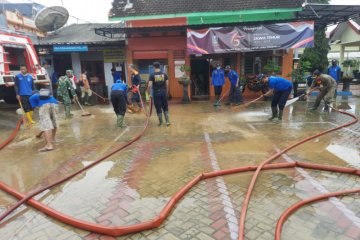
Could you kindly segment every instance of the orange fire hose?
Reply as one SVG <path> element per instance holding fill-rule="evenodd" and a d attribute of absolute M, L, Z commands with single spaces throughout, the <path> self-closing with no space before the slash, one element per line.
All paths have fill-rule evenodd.
<path fill-rule="evenodd" d="M 286 221 L 288 217 L 298 209 L 305 205 L 316 202 L 333 197 L 358 193 L 360 193 L 360 189 L 359 188 L 357 189 L 345 190 L 337 192 L 332 193 L 324 194 L 310 198 L 303 200 L 293 205 L 284 212 L 279 219 L 276 226 L 275 236 L 275 240 L 280 240 L 281 238 L 281 233 L 284 222 Z"/>
<path fill-rule="evenodd" d="M 1 150 L 7 146 L 7 145 L 11 143 L 16 136 L 20 129 L 22 122 L 23 124 L 23 119 L 20 119 L 17 123 L 15 128 L 11 134 L 4 142 L 0 143 L 0 150 Z"/>
<path fill-rule="evenodd" d="M 255 171 L 259 166 L 248 166 L 239 168 L 216 171 L 202 174 L 197 176 L 183 187 L 174 195 L 172 197 L 163 209 L 158 216 L 151 220 L 144 222 L 127 226 L 119 226 L 111 227 L 79 220 L 65 214 L 59 212 L 33 199 L 28 200 L 29 205 L 57 220 L 69 225 L 91 232 L 108 235 L 116 237 L 141 231 L 148 230 L 158 227 L 165 221 L 175 206 L 188 191 L 199 182 L 203 180 L 225 175 Z M 360 170 L 356 169 L 324 165 L 306 163 L 306 164 L 298 162 L 292 162 L 290 163 L 283 163 L 269 164 L 264 166 L 263 170 L 269 170 L 300 167 L 311 169 L 336 172 L 356 175 L 360 177 Z M 0 182 L 0 189 L 19 199 L 25 199 L 25 195 Z"/>
<path fill-rule="evenodd" d="M 360 176 L 360 170 L 358 169 L 319 165 L 320 164 L 300 163 L 301 162 L 288 163 L 268 164 L 272 161 L 288 151 L 296 147 L 313 139 L 345 127 L 355 124 L 358 120 L 355 115 L 332 108 L 335 111 L 349 116 L 354 119 L 350 122 L 306 138 L 293 144 L 272 156 L 258 166 L 251 166 L 239 168 L 224 170 L 201 174 L 196 177 L 177 192 L 170 200 L 158 216 L 152 220 L 146 222 L 124 227 L 107 227 L 74 219 L 49 208 L 31 198 L 41 192 L 66 181 L 80 173 L 94 166 L 101 161 L 123 149 L 140 138 L 145 131 L 148 124 L 152 109 L 151 103 L 150 114 L 147 119 L 144 130 L 130 142 L 118 148 L 80 171 L 75 173 L 37 191 L 27 196 L 18 193 L 1 183 L 0 188 L 15 196 L 21 200 L 4 214 L 0 217 L 0 221 L 4 218 L 19 206 L 26 202 L 47 214 L 59 220 L 79 228 L 90 231 L 114 236 L 118 236 L 150 229 L 160 226 L 172 210 L 177 202 L 194 186 L 201 180 L 218 176 L 249 171 L 255 171 L 243 203 L 240 219 L 239 235 L 239 239 L 243 240 L 246 215 L 246 211 L 258 176 L 261 170 L 272 169 L 298 167 L 344 173 Z M 305 200 L 299 207 L 307 203 Z"/>
<path fill-rule="evenodd" d="M 46 190 L 63 183 L 67 181 L 81 173 L 95 166 L 106 159 L 124 149 L 140 139 L 142 137 L 146 130 L 149 123 L 152 111 L 152 100 L 151 98 L 150 105 L 150 109 L 149 113 L 146 113 L 146 111 L 144 111 L 147 117 L 143 130 L 130 141 L 118 147 L 114 150 L 106 154 L 87 166 L 72 174 L 62 178 L 55 182 L 47 186 L 46 186 L 34 191 L 23 198 L 15 204 L 8 209 L 5 213 L 1 214 L 0 218 L 0 222 L 15 210 L 30 199 Z M 141 102 L 143 104 L 142 99 Z M 144 104 L 143 107 L 144 109 Z"/>
<path fill-rule="evenodd" d="M 311 140 L 329 133 L 340 129 L 349 126 L 358 122 L 358 118 L 354 115 L 331 107 L 333 110 L 338 112 L 349 116 L 354 119 L 352 121 L 331 129 L 322 132 L 306 138 L 299 141 L 291 145 L 270 157 L 262 163 L 259 166 L 256 170 L 252 178 L 250 183 L 245 197 L 243 202 L 240 216 L 239 231 L 239 235 L 238 239 L 240 240 L 244 240 L 245 238 L 245 223 L 247 211 L 251 196 L 256 182 L 261 170 L 262 170 L 265 165 L 270 163 L 274 160 L 279 157 L 283 154 L 294 148 Z"/>

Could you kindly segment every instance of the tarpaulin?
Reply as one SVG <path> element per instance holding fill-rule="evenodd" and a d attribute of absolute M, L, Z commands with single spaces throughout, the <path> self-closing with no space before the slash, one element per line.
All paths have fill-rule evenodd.
<path fill-rule="evenodd" d="M 212 54 L 217 53 L 240 52 L 274 50 L 292 48 L 299 48 L 314 47 L 314 22 L 312 21 L 303 22 L 281 23 L 257 25 L 232 26 L 226 27 L 217 27 L 199 30 L 187 29 L 187 50 L 189 54 Z"/>

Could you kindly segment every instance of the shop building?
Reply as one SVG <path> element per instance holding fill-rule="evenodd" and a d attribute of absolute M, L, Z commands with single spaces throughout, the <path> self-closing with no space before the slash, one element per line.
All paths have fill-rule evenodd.
<path fill-rule="evenodd" d="M 77 77 L 82 73 L 86 71 L 93 90 L 103 96 L 107 97 L 111 86 L 113 82 L 113 78 L 111 74 L 111 69 L 115 68 L 125 76 L 124 62 L 125 60 L 124 38 L 120 38 L 112 39 L 95 34 L 95 29 L 108 26 L 110 24 L 92 24 L 75 24 L 67 26 L 39 41 L 36 47 L 41 62 L 48 62 L 51 66 L 50 73 L 55 72 L 57 76 L 64 76 L 67 69 L 72 69 Z"/>
<path fill-rule="evenodd" d="M 179 69 L 182 63 L 192 67 L 191 73 L 192 83 L 189 87 L 189 93 L 192 98 L 208 98 L 215 94 L 210 86 L 212 70 L 217 62 L 224 66 L 231 65 L 244 77 L 257 74 L 263 71 L 263 67 L 270 59 L 277 62 L 281 68 L 281 76 L 286 77 L 292 72 L 292 49 L 273 50 L 250 52 L 236 52 L 216 54 L 189 54 L 187 47 L 187 29 L 200 29 L 219 26 L 232 26 L 238 24 L 261 24 L 265 22 L 281 22 L 295 20 L 298 13 L 301 9 L 302 0 L 292 0 L 272 1 L 268 0 L 254 1 L 241 1 L 229 0 L 224 4 L 214 0 L 205 2 L 200 0 L 186 1 L 185 5 L 183 1 L 138 1 L 128 4 L 124 1 L 115 0 L 111 12 L 110 20 L 117 21 L 125 21 L 125 26 L 122 30 L 127 35 L 126 56 L 126 62 L 138 65 L 145 80 L 151 71 L 151 62 L 158 60 L 162 63 L 170 78 L 170 95 L 179 99 L 182 95 L 182 87 L 178 82 L 181 73 Z M 225 91 L 229 88 L 229 81 L 226 82 Z"/>

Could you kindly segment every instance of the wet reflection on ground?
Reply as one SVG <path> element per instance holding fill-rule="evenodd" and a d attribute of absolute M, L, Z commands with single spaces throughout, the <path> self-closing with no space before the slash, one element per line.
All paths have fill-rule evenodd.
<path fill-rule="evenodd" d="M 270 111 L 268 102 L 255 103 L 248 108 L 231 109 L 225 106 L 216 109 L 208 102 L 194 102 L 189 105 L 171 104 L 172 127 L 157 127 L 157 118 L 153 116 L 148 130 L 142 139 L 122 152 L 111 157 L 94 168 L 70 181 L 39 196 L 42 202 L 60 211 L 77 218 L 110 226 L 127 225 L 151 219 L 158 214 L 172 195 L 197 174 L 214 170 L 217 166 L 222 169 L 258 164 L 279 150 L 300 139 L 349 121 L 348 117 L 332 112 L 308 111 L 306 102 L 298 102 L 286 109 L 283 123 L 272 123 L 267 120 Z M 0 153 L 0 180 L 22 192 L 27 192 L 86 166 L 111 149 L 128 141 L 141 131 L 145 119 L 144 115 L 126 115 L 126 129 L 115 128 L 115 117 L 110 106 L 94 106 L 87 109 L 93 116 L 81 118 L 81 112 L 76 110 L 74 120 L 61 120 L 60 129 L 56 141 L 56 151 L 43 154 L 36 151 L 42 146 L 42 140 L 34 137 L 38 131 L 35 127 L 21 131 L 15 141 Z M 161 228 L 117 239 L 236 239 L 239 213 L 246 188 L 251 177 L 251 172 L 207 180 L 200 183 L 187 194 Z M 250 206 L 247 223 L 247 239 L 272 239 L 276 220 L 285 209 L 300 200 L 323 192 L 359 187 L 358 179 L 346 175 L 299 169 L 266 171 L 261 175 Z M 356 195 L 343 198 L 306 207 L 289 219 L 284 228 L 284 239 L 360 239 L 360 200 Z M 311 141 L 291 151 L 276 161 L 298 161 L 360 168 L 360 123 L 350 127 Z M 21 208 L 15 217 L 0 227 L 0 239 L 100 239 L 101 236 L 69 227 L 31 209 Z M 0 111 L 0 140 L 5 139 L 19 117 L 12 110 Z M 345 99 L 338 98 L 338 105 L 359 115 L 360 100 L 355 98 Z M 0 192 L 0 212 L 16 200 Z"/>

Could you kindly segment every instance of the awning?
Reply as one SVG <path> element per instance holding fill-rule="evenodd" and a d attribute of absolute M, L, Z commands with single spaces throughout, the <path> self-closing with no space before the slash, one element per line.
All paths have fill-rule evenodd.
<path fill-rule="evenodd" d="M 329 25 L 333 25 L 342 22 L 344 22 L 352 18 L 356 18 L 360 16 L 360 5 L 341 5 L 319 4 L 309 4 L 304 6 L 303 11 L 298 12 L 297 20 L 311 20 L 309 19 L 315 20 L 315 27 L 325 27 Z"/>
<path fill-rule="evenodd" d="M 306 4 L 303 8 L 289 9 L 281 9 L 251 10 L 234 12 L 212 13 L 211 14 L 203 13 L 197 15 L 193 13 L 187 15 L 187 25 L 180 26 L 178 21 L 176 26 L 167 25 L 163 26 L 146 26 L 141 27 L 130 22 L 137 19 L 129 19 L 130 23 L 126 23 L 126 27 L 124 26 L 120 27 L 98 28 L 95 31 L 96 34 L 110 38 L 114 38 L 137 31 L 142 33 L 150 31 L 168 31 L 171 29 L 184 30 L 188 27 L 195 29 L 208 27 L 237 25 L 248 24 L 254 24 L 268 22 L 287 22 L 315 20 L 315 27 L 323 27 L 345 21 L 352 18 L 359 17 L 360 10 L 360 6 L 356 5 L 341 5 L 319 4 Z M 168 16 L 170 19 L 163 19 L 163 23 L 173 22 L 172 16 Z"/>

